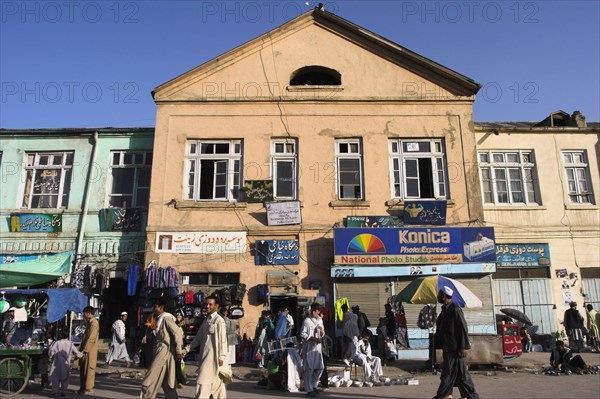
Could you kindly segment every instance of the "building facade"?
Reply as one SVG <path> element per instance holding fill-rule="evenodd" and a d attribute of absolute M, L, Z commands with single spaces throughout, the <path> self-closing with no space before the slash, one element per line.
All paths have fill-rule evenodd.
<path fill-rule="evenodd" d="M 246 316 L 241 321 L 241 332 L 252 336 L 260 311 L 270 306 L 275 312 L 281 305 L 300 306 L 320 296 L 328 306 L 341 296 L 362 307 L 373 321 L 383 314 L 383 305 L 416 277 L 408 260 L 390 264 L 350 262 L 334 257 L 335 233 L 353 217 L 385 216 L 400 220 L 408 201 L 444 203 L 444 224 L 455 229 L 483 226 L 484 218 L 478 174 L 472 105 L 480 86 L 474 81 L 330 13 L 315 9 L 156 88 L 153 93 L 157 108 L 153 176 L 150 200 L 146 263 L 155 261 L 162 266 L 174 266 L 182 276 L 182 290 L 208 289 L 242 282 L 249 289 L 243 303 Z M 494 331 L 491 273 L 495 272 L 495 262 L 463 262 L 462 255 L 430 266 L 416 264 L 422 274 L 437 274 L 440 270 L 473 283 L 487 306 L 469 313 L 475 331 Z M 420 305 L 407 308 L 414 338 L 425 338 L 414 326 Z M 352 276 L 340 272 L 352 268 Z"/>
<path fill-rule="evenodd" d="M 597 309 L 600 305 L 600 214 L 598 205 L 599 175 L 599 142 L 600 127 L 598 123 L 587 123 L 580 113 L 569 114 L 558 110 L 540 123 L 515 122 L 495 123 L 475 123 L 480 183 L 486 225 L 494 226 L 497 242 L 497 271 L 494 275 L 494 302 L 497 314 L 501 308 L 515 308 L 525 311 L 534 324 L 530 331 L 537 334 L 552 334 L 565 329 L 561 324 L 569 302 L 577 301 L 581 313 L 585 315 L 583 303 L 590 303 Z"/>
<path fill-rule="evenodd" d="M 58 285 L 68 284 L 86 288 L 93 304 L 112 304 L 106 309 L 128 307 L 127 282 L 127 269 L 130 264 L 138 264 L 141 272 L 144 256 L 154 128 L 104 128 L 100 129 L 74 129 L 0 130 L 0 157 L 2 176 L 0 195 L 0 212 L 6 223 L 0 224 L 0 287 L 28 287 L 45 286 L 58 280 Z M 87 266 L 86 284 L 79 277 Z M 96 284 L 95 277 L 99 278 L 104 284 Z M 110 314 L 105 317 L 108 321 L 114 317 Z"/>

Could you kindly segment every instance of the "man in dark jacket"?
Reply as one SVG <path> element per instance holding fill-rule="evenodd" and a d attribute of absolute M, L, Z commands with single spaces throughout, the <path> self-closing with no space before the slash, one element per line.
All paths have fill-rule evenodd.
<path fill-rule="evenodd" d="M 370 322 L 368 319 L 367 315 L 363 312 L 360 311 L 360 309 L 359 305 L 356 305 L 351 308 L 354 314 L 356 314 L 358 319 L 357 321 L 359 329 L 360 334 L 362 334 L 369 326 L 370 328 Z"/>
<path fill-rule="evenodd" d="M 471 377 L 467 369 L 467 350 L 471 348 L 468 338 L 468 334 L 467 325 L 461 308 L 452 301 L 453 290 L 449 287 L 443 285 L 438 294 L 438 302 L 442 304 L 442 310 L 438 317 L 436 322 L 435 347 L 443 350 L 443 363 L 440 386 L 434 399 L 442 399 L 451 394 L 454 386 L 458 386 L 462 397 L 473 399 L 480 399 L 477 394 Z"/>
<path fill-rule="evenodd" d="M 583 318 L 577 309 L 577 302 L 571 302 L 568 309 L 564 312 L 564 318 L 563 323 L 565 327 L 567 335 L 569 338 L 569 343 L 570 347 L 573 352 L 580 352 L 584 346 L 584 322 Z"/>

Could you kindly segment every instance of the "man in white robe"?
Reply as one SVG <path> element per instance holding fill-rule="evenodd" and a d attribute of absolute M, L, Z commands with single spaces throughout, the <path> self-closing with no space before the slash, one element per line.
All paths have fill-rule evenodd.
<path fill-rule="evenodd" d="M 303 374 L 305 389 L 307 396 L 311 397 L 318 396 L 317 386 L 321 375 L 324 369 L 324 365 L 322 351 L 322 339 L 324 335 L 324 328 L 322 320 L 320 316 L 320 305 L 317 303 L 312 303 L 310 310 L 310 315 L 304 319 L 301 329 L 300 335 L 303 340 L 302 354 L 303 366 Z"/>
<path fill-rule="evenodd" d="M 155 356 L 149 369 L 142 383 L 140 399 L 154 399 L 158 393 L 158 389 L 162 386 L 166 399 L 178 399 L 178 395 L 176 389 L 176 364 L 175 359 L 183 359 L 181 329 L 177 326 L 175 317 L 172 314 L 165 312 L 166 301 L 161 299 L 154 306 L 154 312 L 156 317 L 156 321 L 153 330 L 156 339 L 154 351 Z"/>
<path fill-rule="evenodd" d="M 199 330 L 191 344 L 186 348 L 186 352 L 192 351 L 198 348 L 200 356 L 195 398 L 198 399 L 210 399 L 212 394 L 212 399 L 226 399 L 226 391 L 224 383 L 219 374 L 219 368 L 231 368 L 226 362 L 228 355 L 228 347 L 226 325 L 225 321 L 218 313 L 219 306 L 214 296 L 210 296 L 205 299 L 208 313 L 206 318 L 202 323 Z"/>
<path fill-rule="evenodd" d="M 370 334 L 366 331 L 361 334 L 361 339 L 354 338 L 354 342 L 355 352 L 354 351 L 353 361 L 363 368 L 366 382 L 367 381 L 379 382 L 383 374 L 383 372 L 380 358 L 372 355 L 371 347 L 369 343 L 369 338 Z"/>
<path fill-rule="evenodd" d="M 112 324 L 112 338 L 109 347 L 106 362 L 107 367 L 115 360 L 125 360 L 127 368 L 131 367 L 131 362 L 126 345 L 126 327 L 125 323 L 128 317 L 127 312 L 122 312 L 119 319 Z"/>
<path fill-rule="evenodd" d="M 287 349 L 286 348 L 287 354 L 287 390 L 290 392 L 298 392 L 300 387 L 300 378 L 302 370 L 302 361 L 297 351 L 294 347 L 293 343 L 289 343 Z"/>

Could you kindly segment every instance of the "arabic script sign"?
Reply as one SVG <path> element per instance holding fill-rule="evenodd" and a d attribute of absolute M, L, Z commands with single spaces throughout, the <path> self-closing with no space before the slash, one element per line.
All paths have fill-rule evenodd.
<path fill-rule="evenodd" d="M 302 224 L 301 220 L 300 201 L 286 201 L 284 202 L 274 202 L 266 203 L 265 205 L 267 212 L 267 220 L 269 226 L 276 225 L 285 225 Z"/>
<path fill-rule="evenodd" d="M 404 222 L 395 216 L 346 216 L 346 227 L 352 227 L 356 228 L 367 227 L 371 228 L 394 227 L 402 227 Z"/>
<path fill-rule="evenodd" d="M 549 244 L 498 244 L 496 247 L 496 253 L 498 266 L 503 267 L 551 267 Z"/>
<path fill-rule="evenodd" d="M 99 211 L 100 225 L 100 231 L 123 231 L 127 232 L 134 231 L 141 231 L 141 210 L 138 208 L 104 208 Z"/>
<path fill-rule="evenodd" d="M 299 240 L 257 240 L 255 243 L 255 265 L 299 265 Z"/>
<path fill-rule="evenodd" d="M 245 180 L 243 190 L 247 203 L 260 203 L 273 200 L 273 180 Z"/>
<path fill-rule="evenodd" d="M 246 232 L 156 232 L 156 244 L 155 248 L 157 253 L 201 253 L 205 254 L 230 253 L 246 253 Z"/>
<path fill-rule="evenodd" d="M 446 223 L 446 207 L 447 209 L 446 201 L 405 201 L 404 214 L 404 224 L 420 224 L 443 225 Z"/>
<path fill-rule="evenodd" d="M 46 214 L 14 213 L 10 215 L 10 228 L 11 232 L 62 232 L 62 214 Z"/>

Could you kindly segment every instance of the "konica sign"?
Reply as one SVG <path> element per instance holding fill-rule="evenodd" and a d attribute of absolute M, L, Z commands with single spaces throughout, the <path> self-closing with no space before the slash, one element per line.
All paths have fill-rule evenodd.
<path fill-rule="evenodd" d="M 424 264 L 488 262 L 496 262 L 496 254 L 494 230 L 492 227 L 467 227 L 463 228 L 334 228 L 334 263 L 342 265 L 364 265 Z"/>

